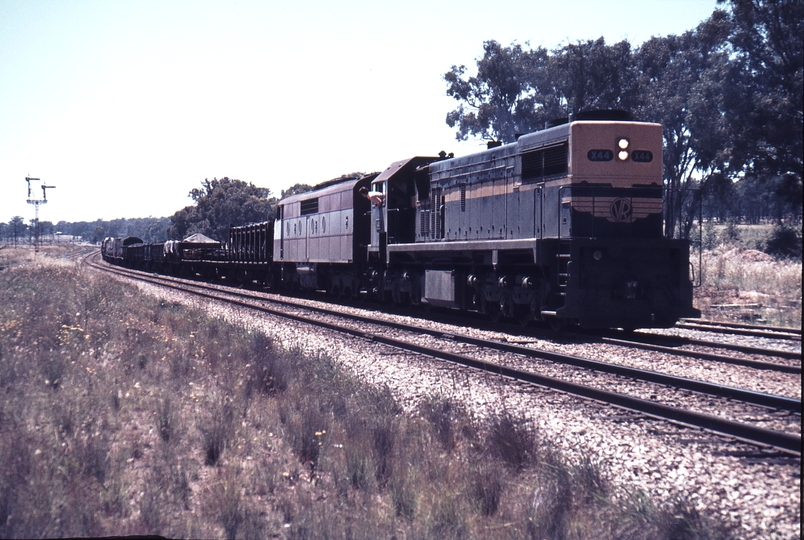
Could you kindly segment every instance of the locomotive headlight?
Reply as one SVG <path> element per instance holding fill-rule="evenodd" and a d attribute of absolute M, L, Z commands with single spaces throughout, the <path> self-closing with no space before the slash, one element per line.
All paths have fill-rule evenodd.
<path fill-rule="evenodd" d="M 617 141 L 617 145 L 619 149 L 618 156 L 619 161 L 625 161 L 628 159 L 629 155 L 628 149 L 630 144 L 629 140 L 626 138 L 621 138 Z"/>

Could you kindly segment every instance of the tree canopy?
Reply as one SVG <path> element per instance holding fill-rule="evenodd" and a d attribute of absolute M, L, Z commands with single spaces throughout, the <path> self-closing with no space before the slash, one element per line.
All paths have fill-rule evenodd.
<path fill-rule="evenodd" d="M 172 223 L 168 233 L 173 237 L 183 238 L 190 234 L 201 233 L 220 241 L 227 241 L 229 227 L 273 219 L 277 202 L 276 198 L 272 197 L 269 189 L 258 187 L 240 180 L 225 177 L 221 179 L 204 180 L 199 188 L 191 190 L 189 195 L 196 204 L 178 211 L 170 218 Z"/>

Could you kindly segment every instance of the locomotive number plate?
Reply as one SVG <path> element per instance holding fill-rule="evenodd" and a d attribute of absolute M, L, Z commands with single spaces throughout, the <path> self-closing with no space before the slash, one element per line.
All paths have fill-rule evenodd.
<path fill-rule="evenodd" d="M 611 161 L 614 155 L 613 151 L 604 149 L 594 149 L 588 151 L 587 156 L 590 161 L 600 162 Z"/>

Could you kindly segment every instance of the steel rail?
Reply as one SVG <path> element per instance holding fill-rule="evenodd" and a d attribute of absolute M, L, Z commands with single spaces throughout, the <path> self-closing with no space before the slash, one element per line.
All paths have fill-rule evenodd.
<path fill-rule="evenodd" d="M 714 333 L 769 338 L 774 339 L 796 341 L 801 341 L 801 335 L 793 333 L 788 331 L 784 332 L 772 332 L 729 327 L 721 325 L 716 326 L 712 325 L 695 323 L 677 323 L 674 328 L 690 329 Z"/>
<path fill-rule="evenodd" d="M 802 328 L 796 328 L 762 325 L 754 325 L 742 323 L 718 321 L 703 319 L 687 319 L 685 318 L 678 322 L 711 326 L 720 326 L 729 328 L 733 328 L 773 332 L 779 332 L 795 334 L 800 336 L 802 333 Z"/>
<path fill-rule="evenodd" d="M 473 368 L 537 385 L 554 389 L 632 410 L 664 420 L 669 420 L 689 426 L 700 427 L 724 435 L 731 436 L 746 442 L 774 447 L 797 456 L 801 455 L 801 436 L 766 429 L 721 418 L 715 416 L 682 409 L 626 395 L 598 389 L 531 372 L 526 372 L 448 352 L 405 343 L 387 337 L 372 335 L 371 340 L 398 347 L 404 346 L 421 354 L 449 360 Z"/>
<path fill-rule="evenodd" d="M 410 324 L 384 320 L 355 314 L 347 314 L 322 307 L 304 306 L 278 299 L 270 299 L 269 301 L 285 306 L 316 311 L 327 315 L 350 319 L 369 324 L 377 324 L 401 330 L 439 337 L 446 337 L 454 341 L 544 360 L 654 383 L 667 386 L 740 401 L 756 405 L 775 408 L 800 414 L 802 411 L 801 400 L 698 380 L 615 364 L 493 340 L 487 340 L 456 333 L 450 333 Z M 218 291 L 219 293 L 259 301 L 253 295 L 237 291 Z M 255 306 L 243 303 L 244 306 L 251 307 L 282 316 L 287 316 L 286 313 L 262 306 Z M 164 283 L 143 276 L 144 280 L 160 285 Z M 195 294 L 210 298 L 218 298 L 207 293 L 193 292 Z M 208 288 L 199 284 L 191 284 L 198 288 Z M 181 288 L 168 284 L 164 285 L 173 288 Z"/>
<path fill-rule="evenodd" d="M 801 365 L 791 365 L 760 361 L 697 351 L 693 351 L 640 342 L 606 337 L 602 337 L 603 342 L 619 345 L 688 357 L 697 358 L 750 367 L 757 369 L 770 370 L 780 372 L 796 374 L 802 374 L 802 369 Z"/>
<path fill-rule="evenodd" d="M 283 317 L 292 320 L 325 328 L 330 330 L 428 356 L 449 361 L 486 372 L 583 397 L 635 411 L 657 418 L 704 429 L 753 444 L 772 447 L 800 457 L 801 451 L 801 436 L 757 427 L 707 414 L 681 409 L 639 398 L 598 389 L 535 373 L 523 371 L 449 352 L 406 342 L 385 336 L 297 315 L 239 300 L 227 299 L 205 292 L 188 290 L 184 287 L 143 277 L 144 281 L 189 293 L 202 297 L 226 302 L 242 307 Z M 311 309 L 307 306 L 293 305 L 300 309 Z M 376 324 L 378 320 L 365 318 Z M 441 333 L 442 336 L 453 337 L 453 335 Z M 220 291 L 221 294 L 233 294 L 226 291 Z M 508 347 L 528 348 L 508 345 Z M 797 406 L 800 412 L 800 400 Z"/>
<path fill-rule="evenodd" d="M 666 343 L 670 342 L 682 345 L 694 345 L 720 349 L 725 349 L 743 352 L 749 354 L 758 354 L 764 356 L 772 356 L 800 361 L 802 357 L 801 352 L 786 351 L 775 349 L 760 348 L 730 343 L 723 343 L 713 342 L 680 336 L 656 334 L 638 331 L 631 334 L 626 338 L 618 337 L 615 333 L 610 333 L 605 337 L 614 337 L 618 339 L 632 339 L 636 336 L 645 343 L 653 344 Z"/>

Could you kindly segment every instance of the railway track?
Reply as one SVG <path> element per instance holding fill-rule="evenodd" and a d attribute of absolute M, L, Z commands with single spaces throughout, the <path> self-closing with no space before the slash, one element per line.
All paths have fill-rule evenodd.
<path fill-rule="evenodd" d="M 664 353 L 673 355 L 706 360 L 784 373 L 801 374 L 801 351 L 788 350 L 777 348 L 760 347 L 728 342 L 698 339 L 682 336 L 643 332 L 608 331 L 603 333 L 590 331 L 582 332 L 571 332 L 567 331 L 557 334 L 553 331 L 533 327 L 523 328 L 520 324 L 496 323 L 495 328 L 513 334 L 525 334 L 536 338 L 555 339 L 558 335 L 563 340 L 571 339 L 581 342 L 596 342 L 616 344 L 633 348 Z M 463 325 L 467 324 L 467 318 L 441 313 L 432 312 L 427 318 L 446 324 Z M 737 356 L 713 352 L 704 349 L 732 351 L 745 355 Z M 488 322 L 484 318 L 474 326 L 479 329 L 488 329 Z M 409 316 L 409 311 L 397 310 L 392 313 Z M 774 360 L 760 360 L 756 358 L 769 358 Z"/>
<path fill-rule="evenodd" d="M 772 447 L 785 453 L 800 456 L 801 444 L 800 433 L 785 432 L 662 403 L 567 380 L 482 359 L 476 354 L 471 356 L 448 350 L 445 342 L 463 343 L 474 347 L 553 362 L 649 383 L 721 398 L 744 406 L 770 408 L 777 412 L 799 417 L 796 423 L 800 425 L 801 400 L 757 392 L 616 365 L 513 344 L 479 339 L 403 323 L 380 320 L 376 317 L 357 316 L 319 307 L 301 306 L 297 303 L 235 290 L 226 290 L 195 282 L 188 283 L 174 278 L 159 277 L 114 267 L 104 267 L 94 263 L 95 267 L 207 298 L 222 300 L 249 309 L 319 326 L 336 332 L 379 343 L 402 350 L 437 358 L 519 381 L 555 389 L 676 423 L 696 427 L 764 447 Z M 411 339 L 390 338 L 385 331 L 367 331 L 364 327 L 342 323 L 346 317 L 363 325 L 379 325 L 415 335 L 427 334 L 439 340 L 435 346 L 428 346 Z M 310 318 L 311 309 L 324 317 Z M 341 318 L 341 322 L 332 322 L 333 317 Z M 265 306 L 268 301 L 275 307 Z"/>
<path fill-rule="evenodd" d="M 738 349 L 742 352 L 754 355 L 769 356 L 790 360 L 798 360 L 791 363 L 765 361 L 742 357 L 732 356 L 692 349 L 682 349 L 681 346 L 688 345 L 710 348 L 714 347 L 711 342 L 681 338 L 675 340 L 642 338 L 642 340 L 604 336 L 600 338 L 602 342 L 628 346 L 640 349 L 714 361 L 766 370 L 795 374 L 802 374 L 801 359 L 801 353 L 797 352 L 765 349 L 743 346 Z"/>
<path fill-rule="evenodd" d="M 739 335 L 796 341 L 801 341 L 802 334 L 801 329 L 786 328 L 782 327 L 723 322 L 699 319 L 684 319 L 678 323 L 675 327 L 699 330 L 716 333 Z"/>
<path fill-rule="evenodd" d="M 801 374 L 801 353 L 784 350 L 753 347 L 744 345 L 693 339 L 681 336 L 652 334 L 640 332 L 619 332 L 603 334 L 586 332 L 582 333 L 563 332 L 560 337 L 580 340 L 586 342 L 591 338 L 595 342 L 606 343 L 690 358 L 701 359 L 783 373 Z M 555 332 L 536 328 L 523 329 L 521 325 L 498 323 L 499 329 L 513 333 L 524 333 L 536 337 L 555 339 Z M 427 318 L 441 323 L 462 326 L 467 323 L 467 317 L 458 317 L 448 312 L 431 312 Z M 701 350 L 701 348 L 708 348 L 733 350 L 753 356 L 766 357 L 773 357 L 782 361 L 766 361 L 750 358 L 713 353 Z M 390 313 L 405 316 L 411 315 L 409 310 L 391 308 Z M 484 320 L 475 327 L 486 330 L 489 323 Z M 430 329 L 418 328 L 420 332 L 427 333 Z M 683 346 L 692 346 L 697 348 L 684 350 Z M 277 296 L 272 301 L 283 302 Z M 290 301 L 285 305 L 293 305 Z M 421 316 L 420 312 L 414 316 Z"/>
<path fill-rule="evenodd" d="M 632 333 L 618 332 L 611 332 L 604 334 L 604 336 L 642 343 L 648 345 L 663 345 L 675 347 L 692 346 L 739 352 L 754 356 L 775 357 L 801 362 L 801 349 L 795 351 L 777 348 L 762 347 L 731 342 L 702 339 L 664 333 L 644 331 L 637 331 Z M 768 336 L 761 336 L 770 339 L 774 339 Z"/>

